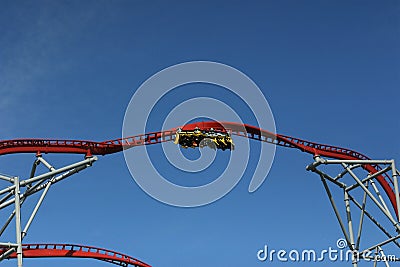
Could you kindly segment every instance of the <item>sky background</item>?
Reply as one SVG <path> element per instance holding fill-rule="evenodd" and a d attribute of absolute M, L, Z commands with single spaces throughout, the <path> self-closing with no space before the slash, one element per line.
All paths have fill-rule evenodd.
<path fill-rule="evenodd" d="M 216 61 L 236 68 L 250 77 L 261 89 L 269 103 L 275 119 L 277 132 L 313 141 L 352 148 L 375 159 L 400 159 L 398 107 L 400 78 L 400 3 L 396 1 L 257 1 L 202 2 L 172 1 L 16 1 L 0 0 L 0 139 L 33 138 L 86 139 L 100 141 L 121 137 L 124 114 L 131 97 L 139 86 L 153 74 L 174 64 L 196 60 Z M 312 162 L 312 156 L 278 146 L 272 169 L 259 190 L 251 194 L 247 191 L 251 176 L 249 171 L 228 195 L 215 203 L 202 207 L 186 209 L 169 206 L 156 201 L 141 190 L 131 177 L 122 153 L 99 158 L 94 166 L 55 186 L 50 191 L 24 243 L 71 243 L 92 245 L 122 252 L 156 266 L 297 266 L 305 263 L 258 262 L 256 252 L 266 245 L 273 249 L 326 249 L 334 246 L 342 234 L 318 177 L 306 171 L 305 166 Z M 35 155 L 8 155 L 0 157 L 0 172 L 25 177 L 29 172 Z M 26 260 L 27 266 L 70 266 L 75 263 L 90 266 L 105 266 L 109 264 L 92 260 L 62 259 Z M 45 155 L 46 159 L 57 167 L 83 159 L 78 155 Z M 213 90 L 197 86 L 184 96 L 169 97 L 178 104 L 185 97 L 213 94 Z M 306 263 L 309 266 L 344 266 L 341 262 Z M 16 266 L 16 261 L 5 261 L 2 266 Z M 160 114 L 170 106 L 160 104 Z M 200 174 L 190 179 L 210 179 Z M 10 232 L 8 236 L 13 241 L 15 236 Z M 24 208 L 30 209 L 33 205 L 28 203 Z"/>

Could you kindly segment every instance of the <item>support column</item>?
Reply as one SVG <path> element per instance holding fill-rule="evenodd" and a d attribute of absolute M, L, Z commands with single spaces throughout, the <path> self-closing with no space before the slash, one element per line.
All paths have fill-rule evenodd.
<path fill-rule="evenodd" d="M 20 186 L 19 177 L 14 177 L 15 193 L 15 209 L 16 229 L 16 234 L 17 252 L 16 250 L 17 255 L 18 267 L 22 267 L 23 265 L 22 244 L 21 225 L 21 221 L 20 200 Z"/>

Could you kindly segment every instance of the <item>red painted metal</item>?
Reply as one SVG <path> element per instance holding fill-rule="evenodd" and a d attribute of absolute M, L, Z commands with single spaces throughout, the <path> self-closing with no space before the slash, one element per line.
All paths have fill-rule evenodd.
<path fill-rule="evenodd" d="M 123 266 L 147 267 L 151 267 L 151 266 L 130 256 L 109 250 L 94 247 L 78 245 L 66 244 L 23 244 L 23 258 L 44 258 L 70 257 L 77 258 L 90 258 L 108 262 L 116 265 Z M 9 248 L 4 247 L 0 247 L 0 255 L 8 250 Z M 16 254 L 15 252 L 7 258 L 16 258 Z"/>
<path fill-rule="evenodd" d="M 336 159 L 349 160 L 369 160 L 370 158 L 356 151 L 344 148 L 312 142 L 288 136 L 273 133 L 250 125 L 231 122 L 201 122 L 184 126 L 184 130 L 190 130 L 196 127 L 203 129 L 208 129 L 212 128 L 216 130 L 226 130 L 230 132 L 234 135 L 241 136 L 252 139 L 277 145 L 291 148 L 295 148 L 307 153 Z M 394 191 L 394 184 L 391 178 L 387 174 L 376 177 L 378 181 L 387 195 L 394 209 L 397 210 L 396 197 Z M 363 168 L 372 174 L 381 170 L 380 165 L 364 165 Z"/>
<path fill-rule="evenodd" d="M 137 146 L 155 144 L 172 140 L 178 127 L 165 131 L 142 134 L 135 136 L 101 142 L 74 140 L 57 140 L 35 139 L 20 139 L 0 141 L 0 155 L 16 153 L 70 153 L 92 155 L 104 155 L 114 153 Z M 212 128 L 219 131 L 227 131 L 234 135 L 240 136 L 285 147 L 296 148 L 304 152 L 315 155 L 338 159 L 353 160 L 368 160 L 368 157 L 358 152 L 349 149 L 312 142 L 288 136 L 273 133 L 254 126 L 232 122 L 222 122 L 208 121 L 206 122 L 198 122 L 179 127 L 185 130 L 193 130 L 197 127 L 203 130 L 209 130 Z M 393 182 L 387 174 L 376 177 L 378 181 L 388 196 L 394 209 L 397 210 L 397 208 Z M 366 165 L 362 167 L 371 173 L 375 173 L 382 169 L 377 165 Z"/>
<path fill-rule="evenodd" d="M 168 131 L 143 134 L 122 139 L 111 140 L 100 142 L 81 140 L 64 140 L 42 139 L 22 139 L 6 140 L 0 141 L 0 155 L 19 153 L 59 153 L 82 154 L 103 155 L 115 153 L 132 147 L 144 145 L 154 144 L 171 140 L 176 131 Z"/>

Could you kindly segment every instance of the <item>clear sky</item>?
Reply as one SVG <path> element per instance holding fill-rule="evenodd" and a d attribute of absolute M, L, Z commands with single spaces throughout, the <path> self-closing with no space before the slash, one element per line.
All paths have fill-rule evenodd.
<path fill-rule="evenodd" d="M 351 148 L 377 159 L 400 159 L 398 107 L 400 78 L 400 3 L 396 1 L 302 1 L 200 1 L 15 1 L 1 0 L 0 5 L 0 139 L 31 138 L 87 139 L 99 141 L 121 137 L 124 114 L 132 95 L 143 82 L 158 71 L 175 64 L 195 60 L 215 61 L 232 66 L 246 74 L 261 88 L 274 114 L 277 132 L 313 141 Z M 333 246 L 342 235 L 318 177 L 306 171 L 305 166 L 312 162 L 312 156 L 278 146 L 272 169 L 259 190 L 251 194 L 247 191 L 251 176 L 249 171 L 228 196 L 210 205 L 187 209 L 169 206 L 156 201 L 140 189 L 131 177 L 122 153 L 99 158 L 94 166 L 52 188 L 24 243 L 76 243 L 108 248 L 131 255 L 155 266 L 296 266 L 303 263 L 258 262 L 256 252 L 266 245 L 274 249 L 325 249 Z M 0 173 L 28 176 L 35 155 L 9 155 L 0 157 Z M 28 266 L 70 266 L 77 263 L 86 266 L 108 266 L 95 260 L 41 259 L 25 261 Z M 75 155 L 47 155 L 46 159 L 58 166 L 83 159 Z M 213 93 L 208 87 L 197 87 L 192 96 L 206 96 Z M 310 266 L 343 266 L 342 262 L 306 263 Z M 178 104 L 181 99 L 191 97 L 189 93 L 171 100 Z M 199 174 L 190 180 L 210 179 Z M 6 261 L 3 266 L 15 266 L 16 261 Z"/>

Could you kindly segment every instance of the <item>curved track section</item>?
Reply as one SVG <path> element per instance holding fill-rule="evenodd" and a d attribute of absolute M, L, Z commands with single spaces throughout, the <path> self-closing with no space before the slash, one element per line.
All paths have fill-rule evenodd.
<path fill-rule="evenodd" d="M 90 258 L 108 262 L 116 265 L 123 266 L 146 267 L 151 267 L 151 266 L 130 256 L 109 250 L 93 247 L 79 245 L 65 244 L 23 244 L 23 258 L 54 258 L 61 257 L 84 258 Z M 0 247 L 0 254 L 1 254 L 8 250 L 8 247 Z M 14 252 L 7 258 L 16 258 L 16 253 Z"/>
<path fill-rule="evenodd" d="M 156 144 L 168 141 L 172 141 L 178 128 L 175 128 L 166 131 L 149 133 L 118 139 L 100 142 L 76 140 L 60 140 L 38 139 L 20 139 L 0 141 L 0 155 L 16 153 L 65 153 L 84 154 L 88 156 L 94 155 L 104 155 L 114 153 L 137 146 Z M 355 160 L 366 160 L 370 158 L 358 152 L 349 149 L 312 142 L 288 136 L 273 133 L 254 126 L 232 122 L 222 122 L 208 121 L 188 124 L 179 128 L 186 130 L 192 130 L 197 127 L 201 130 L 208 130 L 212 129 L 222 131 L 227 131 L 235 135 L 290 148 L 295 148 L 307 153 L 336 159 Z M 397 210 L 396 200 L 393 181 L 386 175 L 381 175 L 377 177 L 378 181 L 388 196 L 394 209 Z M 381 167 L 377 165 L 366 165 L 362 167 L 370 173 L 375 173 L 381 170 Z"/>

